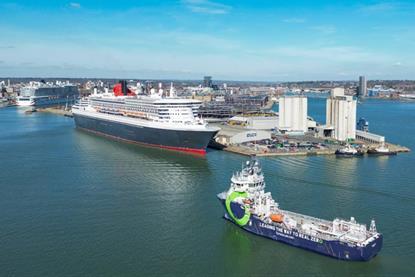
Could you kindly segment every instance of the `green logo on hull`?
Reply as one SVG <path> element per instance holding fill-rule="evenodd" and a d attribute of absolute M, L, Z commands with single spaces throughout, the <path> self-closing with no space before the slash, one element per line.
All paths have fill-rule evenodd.
<path fill-rule="evenodd" d="M 246 198 L 248 196 L 246 192 L 237 192 L 233 191 L 226 199 L 226 203 L 225 201 L 226 208 L 228 213 L 231 217 L 237 224 L 241 226 L 245 226 L 248 222 L 250 218 L 250 213 L 248 209 L 246 207 L 244 208 L 245 212 L 244 216 L 241 218 L 237 218 L 233 213 L 231 209 L 231 202 L 235 199 L 239 197 Z"/>

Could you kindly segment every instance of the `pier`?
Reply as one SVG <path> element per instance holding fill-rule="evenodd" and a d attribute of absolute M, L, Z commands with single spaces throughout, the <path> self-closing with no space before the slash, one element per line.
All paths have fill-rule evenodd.
<path fill-rule="evenodd" d="M 71 110 L 65 110 L 65 108 L 53 107 L 47 107 L 45 108 L 37 108 L 36 110 L 39 112 L 51 113 L 54 114 L 69 117 L 73 117 L 72 112 Z"/>
<path fill-rule="evenodd" d="M 233 145 L 225 148 L 224 147 L 224 151 L 225 151 L 246 156 L 250 156 L 254 155 L 262 157 L 281 156 L 303 156 L 324 155 L 333 155 L 335 154 L 335 150 L 329 149 L 311 150 L 289 151 L 273 151 L 275 152 L 261 150 L 241 145 Z"/>
<path fill-rule="evenodd" d="M 324 149 L 313 149 L 309 150 L 305 149 L 300 149 L 285 151 L 287 150 L 273 150 L 271 151 L 266 149 L 260 145 L 253 145 L 249 146 L 240 144 L 241 145 L 230 145 L 222 150 L 229 152 L 246 156 L 250 156 L 254 155 L 263 157 L 282 156 L 302 156 L 325 155 L 335 155 L 336 150 L 340 148 L 340 146 L 335 146 Z M 390 143 L 386 143 L 386 146 L 393 152 L 402 153 L 406 153 L 412 151 L 407 147 Z M 379 145 L 365 145 L 364 152 L 365 154 L 368 149 L 373 148 Z"/>

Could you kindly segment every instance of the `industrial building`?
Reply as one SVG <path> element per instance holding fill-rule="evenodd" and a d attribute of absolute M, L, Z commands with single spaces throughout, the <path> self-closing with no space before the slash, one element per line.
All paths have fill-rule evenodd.
<path fill-rule="evenodd" d="M 344 96 L 344 89 L 340 88 L 336 88 L 331 91 L 331 96 L 327 98 L 326 107 L 326 127 L 333 127 L 332 137 L 339 141 L 343 141 L 354 140 L 356 137 L 356 100 L 354 100 L 352 96 Z"/>
<path fill-rule="evenodd" d="M 288 132 L 303 133 L 307 132 L 308 128 L 307 121 L 307 97 L 295 95 L 296 96 L 284 96 L 280 97 L 279 102 L 279 129 L 284 132 Z"/>
<path fill-rule="evenodd" d="M 272 130 L 277 128 L 278 126 L 278 118 L 276 114 L 268 113 L 270 114 L 248 114 L 235 116 L 229 119 L 228 121 L 228 125 L 239 126 L 243 127 L 247 129 L 266 130 Z"/>
<path fill-rule="evenodd" d="M 263 130 L 252 130 L 240 128 L 236 128 L 231 126 L 225 125 L 220 125 L 221 129 L 216 137 L 217 142 L 227 146 L 232 145 L 244 143 L 251 142 L 259 141 L 267 139 L 271 139 L 271 132 Z"/>
<path fill-rule="evenodd" d="M 380 144 L 385 143 L 385 138 L 386 137 L 382 136 L 368 132 L 359 130 L 356 130 L 356 139 L 369 143 L 376 144 Z"/>
<path fill-rule="evenodd" d="M 221 101 L 217 101 L 219 97 L 216 97 L 214 101 L 205 101 L 199 109 L 199 115 L 204 118 L 215 119 L 227 119 L 238 114 L 247 113 L 252 113 L 261 112 L 265 107 L 269 101 L 269 97 L 266 95 L 251 96 L 249 95 L 226 95 L 220 98 Z"/>

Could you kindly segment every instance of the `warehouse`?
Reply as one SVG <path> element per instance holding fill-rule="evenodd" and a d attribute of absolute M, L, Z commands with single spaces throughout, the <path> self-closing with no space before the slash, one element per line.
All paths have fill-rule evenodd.
<path fill-rule="evenodd" d="M 240 128 L 236 128 L 226 125 L 222 125 L 220 131 L 216 137 L 216 141 L 222 144 L 227 145 L 238 144 L 250 142 L 259 141 L 267 139 L 271 139 L 271 132 L 263 130 L 249 130 Z"/>
<path fill-rule="evenodd" d="M 247 129 L 264 130 L 272 130 L 277 128 L 278 126 L 278 119 L 277 115 L 273 113 L 268 113 L 270 114 L 251 114 L 241 115 L 235 116 L 229 119 L 228 124 L 232 126 L 240 126 Z"/>
<path fill-rule="evenodd" d="M 385 142 L 385 138 L 386 137 L 364 131 L 356 130 L 356 139 L 370 143 L 379 143 L 377 144 L 383 143 Z"/>

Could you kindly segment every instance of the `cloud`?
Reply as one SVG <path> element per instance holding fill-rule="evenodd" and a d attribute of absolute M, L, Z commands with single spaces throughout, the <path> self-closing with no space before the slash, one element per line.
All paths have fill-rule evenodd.
<path fill-rule="evenodd" d="M 316 26 L 310 27 L 310 29 L 326 35 L 328 35 L 336 33 L 337 31 L 336 27 L 331 25 L 319 25 L 321 26 Z"/>
<path fill-rule="evenodd" d="M 69 6 L 72 8 L 78 9 L 81 8 L 81 4 L 76 2 L 73 2 L 69 3 Z"/>
<path fill-rule="evenodd" d="M 306 21 L 306 19 L 304 18 L 300 18 L 294 17 L 292 18 L 288 18 L 281 20 L 285 23 L 289 23 L 298 24 L 305 23 Z"/>
<path fill-rule="evenodd" d="M 214 14 L 227 14 L 231 8 L 230 6 L 215 2 L 207 0 L 182 0 L 182 3 L 190 10 L 195 13 Z"/>

